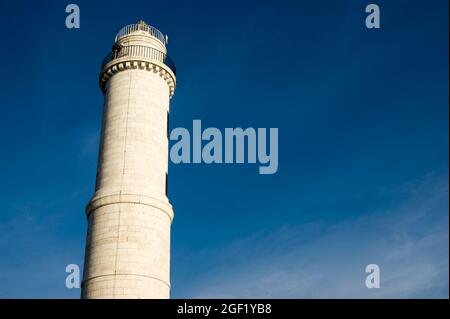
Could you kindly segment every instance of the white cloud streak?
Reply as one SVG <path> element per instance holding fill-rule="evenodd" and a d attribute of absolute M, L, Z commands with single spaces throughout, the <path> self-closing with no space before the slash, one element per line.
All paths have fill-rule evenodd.
<path fill-rule="evenodd" d="M 305 225 L 288 225 L 268 234 L 259 233 L 234 243 L 211 262 L 212 266 L 209 271 L 194 278 L 182 297 L 207 298 L 429 298 L 448 298 L 448 181 L 446 177 L 439 178 L 428 176 L 419 182 L 408 186 L 407 191 L 408 196 L 402 203 L 388 210 L 376 212 L 333 225 L 324 225 L 320 223 L 313 223 Z M 381 289 L 368 289 L 365 285 L 365 266 L 371 263 L 379 264 L 381 271 Z M 201 254 L 206 256 L 215 254 L 206 251 Z"/>

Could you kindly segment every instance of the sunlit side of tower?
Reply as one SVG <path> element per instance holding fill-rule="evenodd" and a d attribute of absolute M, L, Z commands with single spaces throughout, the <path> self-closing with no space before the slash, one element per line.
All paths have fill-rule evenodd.
<path fill-rule="evenodd" d="M 167 55 L 167 39 L 160 31 L 140 21 L 121 29 L 116 37 L 112 52 L 106 56 L 101 66 L 100 86 L 104 94 L 104 109 L 97 172 L 95 193 L 86 209 L 88 228 L 82 289 L 82 298 L 169 298 L 170 288 L 170 229 L 173 216 L 173 210 L 167 196 L 169 102 L 175 90 L 176 74 L 174 65 Z"/>

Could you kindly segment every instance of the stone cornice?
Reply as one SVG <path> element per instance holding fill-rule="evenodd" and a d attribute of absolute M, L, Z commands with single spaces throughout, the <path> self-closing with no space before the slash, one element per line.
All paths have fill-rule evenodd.
<path fill-rule="evenodd" d="M 101 207 L 113 204 L 121 204 L 125 203 L 145 205 L 146 206 L 150 206 L 159 210 L 168 216 L 171 223 L 174 216 L 173 207 L 169 202 L 165 202 L 159 199 L 153 197 L 137 194 L 120 194 L 116 194 L 106 195 L 98 197 L 94 196 L 89 203 L 86 208 L 86 215 L 89 216 L 92 212 Z"/>
<path fill-rule="evenodd" d="M 107 81 L 111 77 L 116 73 L 121 71 L 135 69 L 146 70 L 157 74 L 163 78 L 166 82 L 169 87 L 169 93 L 170 99 L 173 95 L 176 87 L 176 78 L 172 70 L 163 63 L 159 61 L 142 57 L 131 57 L 128 56 L 116 59 L 115 59 L 105 65 L 102 70 L 100 74 L 99 81 L 100 86 L 103 92 L 105 92 L 105 86 Z"/>

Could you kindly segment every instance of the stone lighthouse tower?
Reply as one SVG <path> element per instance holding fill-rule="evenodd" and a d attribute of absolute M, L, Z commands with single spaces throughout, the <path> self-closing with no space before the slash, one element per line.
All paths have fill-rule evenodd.
<path fill-rule="evenodd" d="M 167 55 L 167 37 L 155 28 L 141 21 L 120 29 L 111 52 L 102 62 L 99 82 L 104 95 L 103 118 L 97 170 L 95 193 L 86 208 L 88 228 L 81 298 L 169 298 L 170 286 L 170 229 L 174 211 L 167 197 L 168 165 L 168 141 L 169 101 L 174 93 L 176 80 L 175 66 Z"/>

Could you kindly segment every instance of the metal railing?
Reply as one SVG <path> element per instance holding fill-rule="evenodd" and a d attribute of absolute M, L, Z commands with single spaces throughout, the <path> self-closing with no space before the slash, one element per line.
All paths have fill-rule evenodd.
<path fill-rule="evenodd" d="M 162 32 L 161 32 L 157 29 L 151 26 L 144 23 L 137 23 L 135 24 L 131 24 L 124 27 L 118 32 L 115 38 L 116 43 L 120 38 L 121 38 L 133 32 L 140 31 L 144 31 L 148 33 L 159 40 L 165 45 L 168 43 L 168 39 L 166 35 L 165 37 Z"/>
<path fill-rule="evenodd" d="M 105 65 L 114 60 L 125 57 L 136 58 L 143 58 L 153 60 L 160 62 L 164 64 L 176 75 L 176 70 L 175 65 L 169 56 L 168 56 L 163 52 L 151 47 L 139 45 L 130 45 L 126 46 L 118 47 L 114 46 L 112 52 L 106 55 L 102 62 L 101 69 L 102 71 Z"/>

